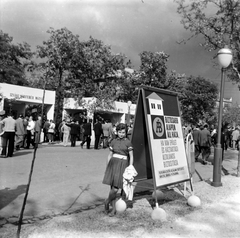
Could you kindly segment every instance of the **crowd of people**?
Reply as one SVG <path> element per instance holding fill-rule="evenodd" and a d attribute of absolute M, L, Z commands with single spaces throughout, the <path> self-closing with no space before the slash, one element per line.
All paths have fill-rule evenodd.
<path fill-rule="evenodd" d="M 38 116 L 34 121 L 32 116 L 26 116 L 24 117 L 21 113 L 17 119 L 14 119 L 11 112 L 6 114 L 4 110 L 0 112 L 0 156 L 5 158 L 8 157 L 12 157 L 14 150 L 19 150 L 22 148 L 29 149 L 31 144 L 34 148 L 36 144 L 38 144 L 40 140 L 41 130 L 42 125 L 41 116 Z"/>
<path fill-rule="evenodd" d="M 198 124 L 194 126 L 189 126 L 183 127 L 184 138 L 185 136 L 185 139 L 188 133 L 192 133 L 194 143 L 195 147 L 195 161 L 198 162 L 199 160 L 199 156 L 202 155 L 202 159 L 201 161 L 204 165 L 208 163 L 208 159 L 211 153 L 211 147 L 215 147 L 217 144 L 217 137 L 218 137 L 216 128 L 213 126 L 209 128 L 208 124 L 202 125 Z M 220 139 L 221 146 L 223 153 L 222 159 L 223 157 L 224 159 L 224 150 L 230 149 L 233 150 L 239 150 L 240 132 L 240 128 L 238 125 L 237 127 L 223 126 L 222 129 Z"/>
<path fill-rule="evenodd" d="M 92 119 L 84 119 L 81 124 L 76 120 L 68 121 L 64 120 L 59 124 L 58 129 L 59 141 L 63 143 L 65 147 L 70 139 L 71 144 L 71 148 L 76 146 L 76 141 L 80 141 L 80 147 L 83 148 L 86 142 L 86 149 L 90 149 L 92 138 L 92 133 L 94 133 L 94 139 L 95 137 L 94 145 L 94 149 L 104 148 L 108 148 L 110 141 L 114 139 L 117 134 L 116 129 L 117 123 L 113 125 L 109 119 L 104 119 L 100 117 L 96 117 L 94 124 Z M 128 130 L 128 137 L 130 137 L 132 128 L 132 123 Z M 43 127 L 46 134 L 48 130 L 46 125 L 47 121 Z"/>
<path fill-rule="evenodd" d="M 41 116 L 23 116 L 23 114 L 19 114 L 18 118 L 14 119 L 11 113 L 6 114 L 4 110 L 0 112 L 0 157 L 12 157 L 15 150 L 35 148 L 35 145 L 41 143 L 46 143 L 50 144 L 60 142 L 65 146 L 67 146 L 70 140 L 71 147 L 75 147 L 77 141 L 80 141 L 79 145 L 82 149 L 86 144 L 86 149 L 91 149 L 92 133 L 94 133 L 94 149 L 108 148 L 111 141 L 117 136 L 116 127 L 118 123 L 113 125 L 110 120 L 99 117 L 96 117 L 94 123 L 92 119 L 84 118 L 80 124 L 78 120 L 63 120 L 57 126 L 53 120 L 44 119 L 42 120 Z M 129 127 L 127 136 L 130 137 L 132 128 L 132 123 Z"/>

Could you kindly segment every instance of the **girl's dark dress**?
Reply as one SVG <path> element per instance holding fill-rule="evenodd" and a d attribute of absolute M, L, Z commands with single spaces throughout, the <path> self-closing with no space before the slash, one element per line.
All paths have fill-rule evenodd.
<path fill-rule="evenodd" d="M 110 143 L 109 149 L 113 152 L 113 156 L 110 160 L 107 166 L 103 180 L 103 184 L 105 184 L 119 188 L 123 189 L 123 174 L 125 170 L 125 169 L 129 164 L 129 151 L 132 151 L 133 149 L 132 145 L 129 139 L 125 138 L 119 139 L 121 138 L 116 138 Z M 119 158 L 118 157 L 121 157 L 120 155 L 127 156 L 127 159 L 123 159 Z M 116 156 L 114 158 L 114 154 L 118 154 L 117 158 Z"/>

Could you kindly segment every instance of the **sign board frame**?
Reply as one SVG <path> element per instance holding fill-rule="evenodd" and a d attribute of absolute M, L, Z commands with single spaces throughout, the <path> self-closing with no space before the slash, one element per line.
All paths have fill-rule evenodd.
<path fill-rule="evenodd" d="M 153 179 L 154 183 L 154 188 L 171 185 L 177 183 L 181 183 L 187 181 L 191 182 L 191 178 L 185 148 L 180 114 L 179 103 L 177 93 L 161 89 L 150 87 L 142 86 L 139 91 L 132 136 L 131 140 L 134 148 L 134 165 L 139 175 L 134 179 L 137 181 Z"/>

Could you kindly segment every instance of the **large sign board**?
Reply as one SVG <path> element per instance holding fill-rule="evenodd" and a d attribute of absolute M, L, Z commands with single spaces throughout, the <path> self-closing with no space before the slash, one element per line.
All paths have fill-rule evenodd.
<path fill-rule="evenodd" d="M 159 89 L 147 87 L 142 87 L 139 92 L 132 137 L 132 141 L 134 148 L 134 165 L 138 173 L 135 181 L 154 178 L 155 187 L 158 187 L 190 180 L 190 176 L 187 158 L 186 155 L 183 135 L 180 114 L 178 99 L 176 93 Z"/>

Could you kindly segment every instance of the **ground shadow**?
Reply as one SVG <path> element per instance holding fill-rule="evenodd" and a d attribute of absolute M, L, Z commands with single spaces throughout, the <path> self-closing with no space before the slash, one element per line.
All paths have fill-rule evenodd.
<path fill-rule="evenodd" d="M 27 185 L 20 185 L 15 189 L 11 189 L 7 188 L 0 190 L 0 210 L 2 209 L 14 200 L 20 195 L 26 192 Z"/>
<path fill-rule="evenodd" d="M 32 154 L 33 152 L 33 150 L 28 150 L 30 151 L 19 151 L 13 155 L 15 156 L 13 157 L 24 156 L 22 155 Z"/>

